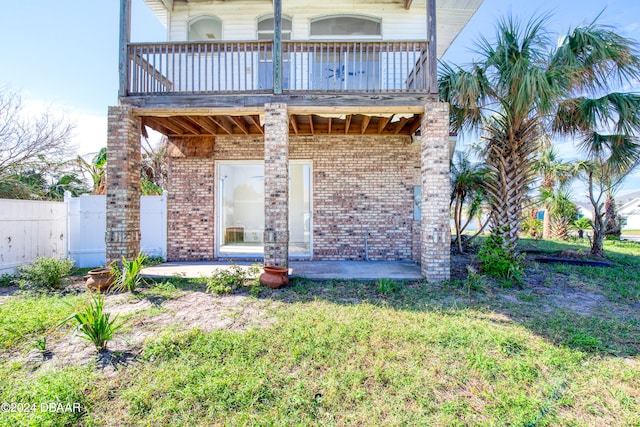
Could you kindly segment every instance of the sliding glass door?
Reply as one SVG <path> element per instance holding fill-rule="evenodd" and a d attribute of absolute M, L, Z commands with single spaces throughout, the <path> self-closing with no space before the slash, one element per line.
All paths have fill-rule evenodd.
<path fill-rule="evenodd" d="M 216 248 L 219 257 L 247 257 L 256 256 L 261 257 L 264 253 L 263 243 L 264 233 L 264 162 L 248 161 L 226 161 L 217 163 L 217 186 L 216 209 L 217 231 Z M 307 161 L 292 161 L 290 165 L 289 178 L 289 229 L 290 233 L 289 252 L 292 257 L 299 256 L 303 257 L 311 255 L 312 226 L 311 163 Z"/>

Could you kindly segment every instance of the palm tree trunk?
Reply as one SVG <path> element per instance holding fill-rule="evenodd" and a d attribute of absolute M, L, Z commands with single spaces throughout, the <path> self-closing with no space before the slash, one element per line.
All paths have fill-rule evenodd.
<path fill-rule="evenodd" d="M 549 210 L 545 207 L 543 210 L 544 217 L 543 218 L 543 236 L 541 236 L 545 239 L 549 239 L 551 236 L 551 221 L 550 214 Z"/>
<path fill-rule="evenodd" d="M 616 215 L 615 201 L 611 194 L 607 194 L 605 202 L 605 216 L 606 228 L 604 234 L 606 236 L 612 236 L 620 239 L 621 233 L 621 227 Z"/>
<path fill-rule="evenodd" d="M 596 256 L 603 257 L 604 255 L 603 242 L 605 234 L 604 233 L 604 226 L 602 218 L 602 215 L 596 214 L 593 223 L 593 231 L 594 231 L 592 244 L 591 249 L 591 254 Z"/>

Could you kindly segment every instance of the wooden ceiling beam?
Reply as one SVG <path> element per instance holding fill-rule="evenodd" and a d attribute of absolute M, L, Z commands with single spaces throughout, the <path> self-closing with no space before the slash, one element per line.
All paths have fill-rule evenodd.
<path fill-rule="evenodd" d="M 143 120 L 143 124 L 150 127 L 166 136 L 168 136 L 173 133 L 173 131 L 155 119 L 151 117 L 144 117 Z"/>
<path fill-rule="evenodd" d="M 232 129 L 227 125 L 229 124 L 225 123 L 222 116 L 210 116 L 209 119 L 211 120 L 217 125 L 224 130 L 227 134 L 231 135 L 233 134 Z"/>
<path fill-rule="evenodd" d="M 177 128 L 183 130 L 182 133 L 185 134 L 197 135 L 202 134 L 200 130 L 195 128 L 188 123 L 185 123 L 183 118 L 177 117 L 168 117 L 166 120 Z"/>
<path fill-rule="evenodd" d="M 264 134 L 264 132 L 262 126 L 260 126 L 259 121 L 260 120 L 256 120 L 253 115 L 247 115 L 249 116 L 245 116 L 247 120 L 249 120 L 258 130 L 260 134 Z"/>
<path fill-rule="evenodd" d="M 413 0 L 405 0 L 404 3 L 404 7 L 406 10 L 410 10 L 411 5 Z"/>
<path fill-rule="evenodd" d="M 365 133 L 368 126 L 370 122 L 371 118 L 371 116 L 364 115 L 363 118 L 361 126 L 361 130 L 360 133 L 363 134 Z"/>
<path fill-rule="evenodd" d="M 345 132 L 343 133 L 347 134 L 349 130 L 351 122 L 352 116 L 350 114 L 346 116 L 345 123 Z"/>
<path fill-rule="evenodd" d="M 309 123 L 310 127 L 311 135 L 314 135 L 314 130 L 313 115 L 308 115 Z"/>
<path fill-rule="evenodd" d="M 247 128 L 246 124 L 242 121 L 240 117 L 233 116 L 229 116 L 229 119 L 235 123 L 237 127 L 241 129 L 241 130 L 245 135 L 249 135 L 250 132 Z"/>
<path fill-rule="evenodd" d="M 378 126 L 378 134 L 381 134 L 389 122 L 391 121 L 392 117 L 393 116 L 389 117 L 382 117 L 379 119 Z"/>
<path fill-rule="evenodd" d="M 217 126 L 213 123 L 212 123 L 205 117 L 195 116 L 190 117 L 190 119 L 196 123 L 201 127 L 208 132 L 213 135 L 217 135 L 218 131 Z"/>
<path fill-rule="evenodd" d="M 328 119 L 327 133 L 330 134 L 332 133 L 332 119 L 330 116 Z"/>
<path fill-rule="evenodd" d="M 159 122 L 161 123 L 174 134 L 183 135 L 187 134 L 186 133 L 184 128 L 178 125 L 171 120 L 171 118 L 166 118 Z M 156 120 L 154 117 L 154 121 Z"/>
<path fill-rule="evenodd" d="M 287 110 L 289 114 L 305 115 L 312 114 L 322 115 L 325 114 L 331 114 L 335 115 L 339 114 L 366 115 L 375 116 L 391 114 L 424 114 L 424 106 L 411 105 L 405 106 L 354 106 L 343 105 L 335 106 L 304 106 L 288 105 Z"/>
<path fill-rule="evenodd" d="M 136 116 L 154 116 L 159 117 L 188 116 L 216 116 L 220 115 L 239 116 L 258 115 L 264 113 L 264 109 L 257 107 L 227 107 L 205 108 L 193 107 L 195 108 L 180 108 L 176 107 L 172 108 L 158 107 L 160 108 L 134 108 L 132 113 Z"/>
<path fill-rule="evenodd" d="M 414 118 L 414 122 L 410 125 L 409 131 L 409 135 L 413 135 L 418 129 L 421 125 L 421 116 L 419 115 Z"/>
<path fill-rule="evenodd" d="M 399 134 L 399 133 L 406 124 L 408 121 L 408 119 L 404 117 L 402 117 L 398 122 L 396 125 L 394 132 L 394 134 Z"/>
<path fill-rule="evenodd" d="M 295 115 L 290 115 L 290 122 L 295 134 L 298 135 L 299 133 L 297 121 Z"/>

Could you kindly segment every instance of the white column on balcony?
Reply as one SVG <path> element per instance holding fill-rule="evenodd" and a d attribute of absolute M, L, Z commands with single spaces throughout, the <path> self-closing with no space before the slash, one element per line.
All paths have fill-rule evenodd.
<path fill-rule="evenodd" d="M 274 27 L 273 62 L 273 89 L 275 94 L 282 94 L 282 0 L 273 0 L 274 10 Z"/>
<path fill-rule="evenodd" d="M 120 17 L 119 40 L 119 96 L 123 97 L 127 95 L 127 86 L 129 62 L 128 57 L 128 44 L 130 43 L 131 27 L 131 0 L 120 0 Z"/>
<path fill-rule="evenodd" d="M 427 49 L 428 57 L 428 69 L 429 91 L 432 94 L 438 94 L 437 75 L 437 48 L 436 25 L 436 0 L 427 0 L 426 3 L 427 25 L 427 39 L 428 45 Z"/>

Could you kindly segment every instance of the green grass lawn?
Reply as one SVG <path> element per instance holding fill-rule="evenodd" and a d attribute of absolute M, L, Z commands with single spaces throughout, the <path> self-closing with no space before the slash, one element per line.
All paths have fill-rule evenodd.
<path fill-rule="evenodd" d="M 247 329 L 181 330 L 166 328 L 147 338 L 134 361 L 109 374 L 91 364 L 56 367 L 35 365 L 9 355 L 26 353 L 32 339 L 68 314 L 68 305 L 85 296 L 12 296 L 0 303 L 0 348 L 4 356 L 0 362 L 0 402 L 40 403 L 45 402 L 79 403 L 80 412 L 0 412 L 0 425 L 134 425 L 209 426 L 213 425 L 340 426 L 361 425 L 462 426 L 640 426 L 640 279 L 640 244 L 606 242 L 607 257 L 616 265 L 612 269 L 528 263 L 524 285 L 508 289 L 482 275 L 471 285 L 463 275 L 439 286 L 408 282 L 390 294 L 380 294 L 375 283 L 295 281 L 284 290 L 238 291 L 238 295 L 214 297 L 222 304 L 240 295 L 249 303 L 263 306 L 272 323 Z M 141 289 L 137 299 L 161 298 L 160 306 L 202 286 L 177 279 Z M 587 250 L 585 243 L 564 244 L 523 240 L 522 246 L 553 251 L 568 249 Z M 144 313 L 126 318 L 130 330 L 144 319 Z M 66 332 L 56 331 L 52 340 Z"/>

